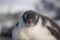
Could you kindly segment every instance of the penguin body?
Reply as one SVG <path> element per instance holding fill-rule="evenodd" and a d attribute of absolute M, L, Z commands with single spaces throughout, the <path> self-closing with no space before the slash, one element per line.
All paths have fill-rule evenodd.
<path fill-rule="evenodd" d="M 12 36 L 13 40 L 60 40 L 60 29 L 58 25 L 50 19 L 48 17 L 41 15 L 34 11 L 31 10 L 27 11 L 26 11 L 20 19 L 19 18 L 18 25 L 15 25 L 17 26 L 13 29 L 12 33 Z"/>

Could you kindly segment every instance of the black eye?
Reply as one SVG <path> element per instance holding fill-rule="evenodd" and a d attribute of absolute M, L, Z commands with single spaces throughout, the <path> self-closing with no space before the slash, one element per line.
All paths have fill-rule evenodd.
<path fill-rule="evenodd" d="M 27 16 L 28 15 L 23 16 L 26 18 Z"/>
<path fill-rule="evenodd" d="M 26 17 L 25 15 L 25 19 L 29 19 L 29 18 L 28 14 Z"/>

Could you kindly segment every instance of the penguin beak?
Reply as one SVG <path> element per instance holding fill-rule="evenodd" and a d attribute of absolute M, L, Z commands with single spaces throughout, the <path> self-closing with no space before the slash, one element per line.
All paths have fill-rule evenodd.
<path fill-rule="evenodd" d="M 32 24 L 32 19 L 29 19 L 28 22 L 28 24 Z"/>

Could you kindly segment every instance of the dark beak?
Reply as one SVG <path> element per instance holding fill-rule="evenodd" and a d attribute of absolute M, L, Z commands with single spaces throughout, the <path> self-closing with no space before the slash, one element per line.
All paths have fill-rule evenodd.
<path fill-rule="evenodd" d="M 28 24 L 31 24 L 32 23 L 32 19 L 29 19 L 28 22 Z"/>

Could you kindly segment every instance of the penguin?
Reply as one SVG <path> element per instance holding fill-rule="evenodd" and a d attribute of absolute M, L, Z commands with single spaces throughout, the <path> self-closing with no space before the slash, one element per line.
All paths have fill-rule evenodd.
<path fill-rule="evenodd" d="M 12 31 L 12 40 L 60 40 L 60 28 L 58 24 L 57 24 L 51 19 L 43 15 L 42 15 L 35 11 L 32 10 L 28 10 L 24 12 L 24 13 L 19 19 L 16 25 L 16 26 Z"/>

